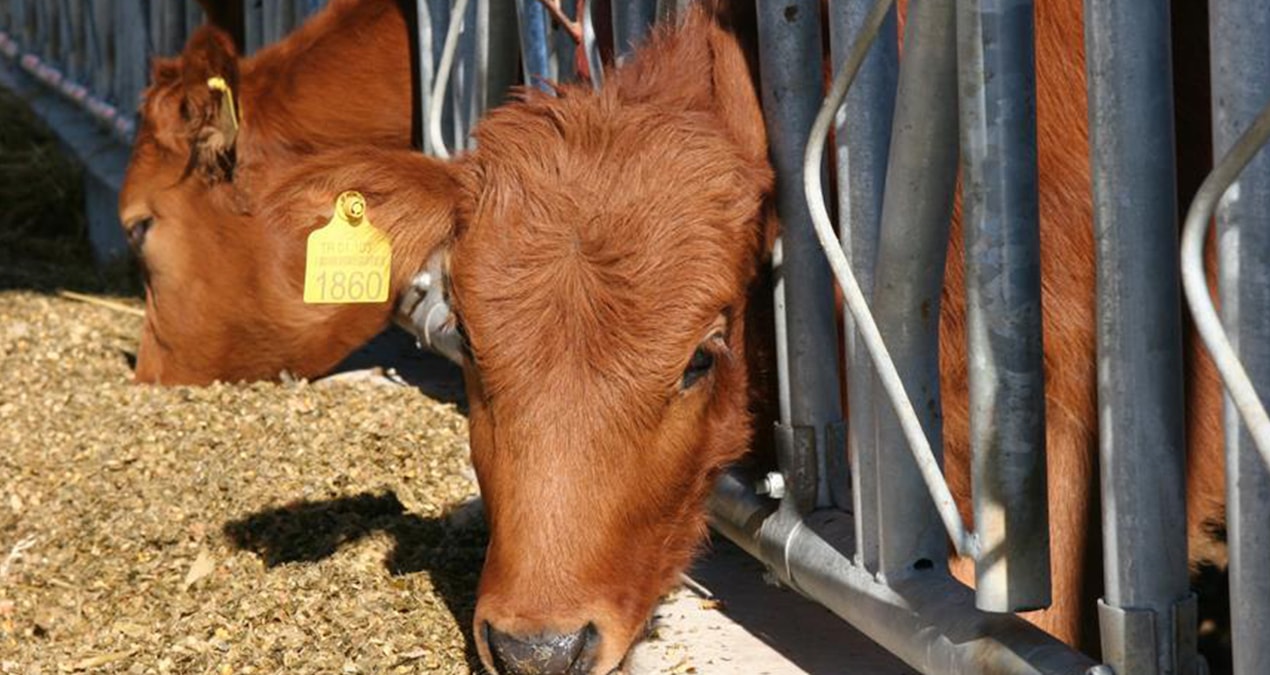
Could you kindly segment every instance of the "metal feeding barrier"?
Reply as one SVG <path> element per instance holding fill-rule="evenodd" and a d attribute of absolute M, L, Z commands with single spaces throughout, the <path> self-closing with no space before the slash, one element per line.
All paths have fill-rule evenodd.
<path fill-rule="evenodd" d="M 1203 673 L 1196 651 L 1196 610 L 1187 575 L 1182 320 L 1180 309 L 1169 7 L 1165 0 L 1084 0 L 1098 286 L 1098 384 L 1105 594 L 1099 606 L 1104 665 L 1054 640 L 1014 614 L 1050 604 L 1033 17 L 1032 0 L 909 0 L 901 61 L 897 17 L 891 1 L 820 0 L 757 0 L 762 96 L 784 230 L 774 255 L 780 416 L 776 432 L 779 466 L 761 495 L 739 472 L 724 475 L 709 503 L 714 528 L 766 564 L 782 582 L 822 604 L 925 673 Z M 1225 414 L 1234 668 L 1239 675 L 1270 674 L 1270 434 L 1261 399 L 1270 385 L 1270 160 L 1256 154 L 1269 135 L 1270 4 L 1257 0 L 1224 0 L 1209 5 L 1216 168 L 1194 200 L 1181 248 L 1181 278 L 1201 335 L 1231 392 Z M 203 14 L 193 0 L 0 0 L 0 84 L 20 91 L 90 167 L 89 210 L 100 251 L 124 250 L 113 211 L 150 57 L 177 53 Z M 602 5 L 563 0 L 550 10 L 537 0 L 416 0 L 423 151 L 442 156 L 471 146 L 472 126 L 517 83 L 543 87 L 577 78 L 576 37 L 594 87 L 603 86 L 598 33 L 611 34 L 619 63 L 658 21 L 672 20 L 691 0 L 614 0 Z M 939 307 L 959 168 L 964 206 L 974 530 L 964 524 L 940 468 Z M 241 39 L 248 55 L 285 35 L 324 1 L 244 1 Z M 1215 210 L 1220 316 L 1213 307 L 1201 261 L 1205 229 Z M 832 129 L 838 229 L 835 234 L 823 187 L 824 152 Z M 974 591 L 949 576 L 948 542 L 977 565 Z M 846 300 L 844 364 L 840 364 L 834 282 Z M 824 95 L 822 21 L 836 76 Z M 839 366 L 845 366 L 850 419 L 842 420 Z M 565 30 L 551 20 L 556 9 L 577 24 Z"/>

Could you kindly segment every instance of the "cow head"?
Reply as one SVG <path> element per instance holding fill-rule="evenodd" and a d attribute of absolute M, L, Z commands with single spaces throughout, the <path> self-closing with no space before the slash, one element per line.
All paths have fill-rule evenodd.
<path fill-rule="evenodd" d="M 140 125 L 120 198 L 120 219 L 141 266 L 146 289 L 146 316 L 134 373 L 137 381 L 181 384 L 277 378 L 283 370 L 302 376 L 320 375 L 381 330 L 391 317 L 392 302 L 369 305 L 305 305 L 301 298 L 307 233 L 330 219 L 334 199 L 303 212 L 307 217 L 284 228 L 277 217 L 264 217 L 271 205 L 266 195 L 304 158 L 338 147 L 346 150 L 323 160 L 344 183 L 340 190 L 366 189 L 372 223 L 383 221 L 377 175 L 334 170 L 385 149 L 410 147 L 412 135 L 411 75 L 408 30 L 397 2 L 336 3 L 289 37 L 250 59 L 239 59 L 229 35 L 211 26 L 198 29 L 178 58 L 156 59 L 140 113 Z M 437 162 L 416 158 L 423 178 L 444 193 L 450 182 Z M 415 269 L 406 267 L 424 251 L 399 250 L 394 257 L 394 277 L 403 283 Z M 366 50 L 358 35 L 377 34 L 375 49 Z M 348 81 L 363 82 L 353 103 L 347 96 Z M 444 228 L 430 231 L 438 241 L 448 236 L 449 218 Z M 428 225 L 415 220 L 407 225 L 412 232 Z M 359 143 L 374 149 L 353 149 Z"/>
<path fill-rule="evenodd" d="M 674 585 L 705 536 L 705 500 L 719 471 L 750 448 L 756 335 L 772 327 L 752 316 L 766 292 L 755 293 L 775 228 L 770 202 L 773 183 L 761 113 L 747 62 L 735 38 L 698 10 L 679 29 L 660 33 L 632 63 L 610 73 L 603 92 L 563 86 L 558 97 L 532 92 L 490 114 L 477 129 L 478 149 L 447 167 L 456 185 L 453 192 L 420 192 L 425 177 L 397 167 L 422 158 L 389 152 L 338 170 L 376 173 L 395 220 L 452 214 L 452 237 L 445 249 L 450 325 L 465 338 L 460 351 L 470 409 L 470 442 L 491 532 L 475 615 L 475 636 L 482 661 L 498 673 L 608 673 L 620 667 L 660 598 Z M 338 165 L 317 157 L 303 161 L 273 206 L 282 217 L 331 202 L 344 181 L 325 179 Z"/>
<path fill-rule="evenodd" d="M 697 12 L 680 29 L 657 37 L 631 65 L 613 73 L 604 92 L 568 90 L 559 98 L 536 95 L 492 113 L 478 128 L 478 150 L 464 161 L 461 218 L 451 253 L 453 316 L 467 338 L 464 368 L 468 397 L 472 454 L 487 510 L 491 539 L 480 584 L 474 627 L 481 658 L 500 673 L 608 673 L 620 667 L 661 596 L 673 587 L 706 535 L 705 500 L 719 471 L 749 448 L 752 437 L 750 335 L 770 325 L 751 325 L 751 296 L 775 226 L 768 207 L 772 182 L 761 113 L 745 58 L 734 38 Z"/>

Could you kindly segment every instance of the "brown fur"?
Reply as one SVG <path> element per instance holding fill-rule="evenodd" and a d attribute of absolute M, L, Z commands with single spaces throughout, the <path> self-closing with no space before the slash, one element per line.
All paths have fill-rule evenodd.
<path fill-rule="evenodd" d="M 337 191 L 355 186 L 371 195 L 372 219 L 401 238 L 424 220 L 424 233 L 401 246 L 418 266 L 444 237 L 451 237 L 452 297 L 471 344 L 465 371 L 470 402 L 473 457 L 487 502 L 492 537 L 477 610 L 476 638 L 486 662 L 485 623 L 515 635 L 574 630 L 592 621 L 602 635 L 597 671 L 619 664 L 657 600 L 687 563 L 704 535 L 703 502 L 717 471 L 750 446 L 766 395 L 759 383 L 771 337 L 765 318 L 770 290 L 761 273 L 775 225 L 765 135 L 745 49 L 701 12 L 680 29 L 664 31 L 627 67 L 611 72 L 603 93 L 565 86 L 559 99 L 529 92 L 479 125 L 479 149 L 450 167 L 421 158 L 403 147 L 409 107 L 402 94 L 379 91 L 384 126 L 336 111 L 308 117 L 333 99 L 331 82 L 311 84 L 294 64 L 243 66 L 244 124 L 238 142 L 234 183 L 184 180 L 184 213 L 228 213 L 232 229 L 275 231 L 273 240 L 253 234 L 239 256 L 287 260 L 297 243 L 291 236 L 324 219 Z M 1042 262 L 1054 608 L 1028 617 L 1073 645 L 1090 622 L 1101 579 L 1083 564 L 1097 552 L 1094 270 L 1080 13 L 1077 3 L 1048 1 L 1037 6 L 1038 131 L 1041 186 Z M 941 327 L 947 474 L 959 503 L 968 504 L 969 476 L 961 225 L 954 222 Z M 1207 360 L 1199 356 L 1188 365 L 1188 531 L 1195 551 L 1206 520 L 1220 520 L 1223 502 L 1217 384 Z M 318 363 L 384 320 L 372 313 L 332 315 L 347 331 L 316 331 L 312 342 L 269 344 L 271 365 L 299 354 Z M 680 388 L 683 370 L 699 346 L 716 355 L 713 372 L 693 387 Z M 279 91 L 323 90 L 304 105 L 265 101 L 251 87 L 274 82 Z M 311 329 L 313 312 L 305 307 L 288 325 L 271 326 L 263 341 Z M 262 295 L 252 318 L 265 323 L 292 310 Z M 203 303 L 216 321 L 240 305 L 211 295 Z M 292 164 L 314 148 L 327 148 L 285 172 L 258 171 L 258 167 Z M 262 219 L 242 210 L 268 193 Z M 390 148 L 371 152 L 346 145 L 363 141 Z M 240 331 L 221 344 L 248 344 Z M 967 565 L 953 566 L 969 582 Z M 722 321 L 723 340 L 711 337 Z"/>
<path fill-rule="evenodd" d="M 401 283 L 449 232 L 448 216 L 431 229 L 419 219 L 397 223 L 373 183 L 380 177 L 351 171 L 327 173 L 333 194 L 309 195 L 301 229 L 279 226 L 266 193 L 300 161 L 314 154 L 342 150 L 310 160 L 324 170 L 377 157 L 375 149 L 410 148 L 413 130 L 411 50 L 407 17 L 415 5 L 394 0 L 337 0 L 296 32 L 249 59 L 238 59 L 229 36 L 210 26 L 197 31 L 180 57 L 157 60 L 141 112 L 143 120 L 120 198 L 121 219 L 128 231 L 151 218 L 153 224 L 139 253 L 147 285 L 147 314 L 136 370 L 137 381 L 172 384 L 276 378 L 283 369 L 301 377 L 323 374 L 387 324 L 396 299 L 377 305 L 303 305 L 300 292 L 306 231 L 327 222 L 338 191 L 362 187 L 368 191 L 370 218 L 377 224 L 393 223 L 390 237 L 409 237 L 395 244 L 394 279 Z M 402 169 L 418 164 L 421 177 L 437 175 L 436 193 L 399 193 L 398 197 L 439 197 L 450 187 L 434 160 L 410 158 Z M 242 127 L 233 129 L 223 96 L 205 84 L 211 76 L 223 77 L 234 91 Z"/>
<path fill-rule="evenodd" d="M 681 406 L 658 404 L 693 347 L 691 326 L 703 324 L 727 292 L 719 273 L 736 267 L 734 255 L 763 233 L 761 204 L 770 199 L 770 183 L 729 181 L 747 187 L 754 219 L 750 235 L 732 234 L 732 250 L 706 248 L 729 218 L 717 213 L 712 178 L 739 170 L 693 164 L 699 144 L 722 128 L 743 151 L 717 152 L 750 163 L 758 143 L 730 113 L 750 110 L 736 103 L 720 104 L 693 137 L 680 137 L 683 114 L 711 108 L 702 99 L 754 94 L 718 71 L 717 53 L 700 48 L 724 39 L 698 17 L 678 34 L 662 37 L 599 97 L 571 90 L 560 102 L 536 98 L 496 113 L 481 128 L 481 148 L 468 162 L 464 187 L 475 203 L 463 208 L 454 259 L 457 306 L 471 337 L 476 362 L 467 368 L 472 405 L 473 450 L 491 513 L 492 542 L 478 610 L 478 637 L 483 620 L 520 634 L 573 629 L 595 620 L 605 638 L 601 670 L 617 660 L 655 599 L 657 586 L 631 570 L 657 560 L 667 585 L 700 527 L 703 485 L 668 479 L 682 507 L 675 520 L 646 484 L 691 457 L 708 476 L 728 454 L 716 446 L 724 413 L 710 413 L 694 427 L 681 427 Z M 1096 382 L 1093 244 L 1079 6 L 1051 1 L 1038 6 L 1038 97 L 1048 429 L 1054 606 L 1028 617 L 1067 642 L 1097 649 L 1081 631 L 1090 622 L 1101 579 L 1084 564 L 1098 551 Z M 969 475 L 963 248 L 959 223 L 954 225 L 941 330 L 948 477 L 962 504 L 968 504 Z M 1207 361 L 1199 358 L 1190 377 L 1189 534 L 1196 545 L 1205 540 L 1203 523 L 1222 517 L 1219 393 Z M 712 395 L 723 398 L 740 381 L 720 375 Z M 751 287 L 753 271 L 731 279 L 734 295 Z M 675 443 L 648 432 L 669 427 L 683 435 Z M 731 423 L 750 427 L 734 397 Z M 661 530 L 646 546 L 640 532 L 654 522 Z M 964 560 L 953 567 L 968 582 L 972 577 Z M 710 270 L 695 267 L 697 257 L 711 257 Z M 664 107 L 645 117 L 648 99 Z M 677 446 L 684 455 L 667 456 L 664 448 Z M 744 63 L 735 51 L 725 63 Z"/>

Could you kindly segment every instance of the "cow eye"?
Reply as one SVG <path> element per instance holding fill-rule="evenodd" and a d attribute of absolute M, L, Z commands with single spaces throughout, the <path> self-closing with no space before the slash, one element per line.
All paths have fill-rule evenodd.
<path fill-rule="evenodd" d="M 128 243 L 134 254 L 139 255 L 141 252 L 146 238 L 154 223 L 153 219 L 148 217 L 136 220 L 128 227 L 126 232 Z"/>
<path fill-rule="evenodd" d="M 681 388 L 686 389 L 691 387 L 709 373 L 715 362 L 715 355 L 704 346 L 699 346 L 695 351 L 683 373 Z"/>

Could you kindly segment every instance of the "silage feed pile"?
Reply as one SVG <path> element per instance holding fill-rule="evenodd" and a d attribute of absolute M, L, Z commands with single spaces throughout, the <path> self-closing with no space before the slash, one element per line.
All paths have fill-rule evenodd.
<path fill-rule="evenodd" d="M 438 404 L 409 387 L 293 384 L 216 385 L 208 388 L 163 388 L 131 385 L 127 355 L 134 351 L 139 318 L 39 292 L 0 290 L 0 650 L 0 673 L 293 673 L 468 672 L 474 664 L 466 639 L 485 538 L 480 523 L 460 506 L 477 493 L 467 462 L 465 421 L 452 405 Z"/>
<path fill-rule="evenodd" d="M 486 535 L 479 514 L 464 505 L 477 493 L 467 458 L 466 422 L 453 406 L 432 401 L 413 388 L 299 383 L 160 388 L 129 383 L 142 320 L 131 314 L 64 299 L 56 292 L 63 287 L 138 307 L 135 272 L 95 269 L 85 243 L 79 173 L 20 101 L 0 87 L 0 673 L 159 673 L 228 675 L 238 673 L 468 673 L 478 668 L 467 639 Z"/>

